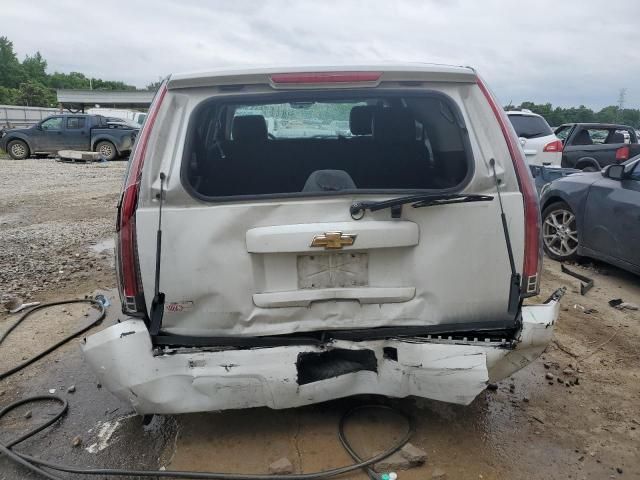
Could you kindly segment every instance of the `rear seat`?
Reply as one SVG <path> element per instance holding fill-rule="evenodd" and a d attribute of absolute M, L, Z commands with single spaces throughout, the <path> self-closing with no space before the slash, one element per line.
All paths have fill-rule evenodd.
<path fill-rule="evenodd" d="M 211 162 L 203 193 L 213 196 L 252 195 L 279 192 L 301 192 L 312 173 L 319 170 L 344 170 L 352 179 L 358 189 L 426 188 L 430 180 L 425 148 L 416 138 L 415 121 L 408 110 L 362 106 L 357 106 L 350 117 L 350 127 L 356 138 L 321 139 L 313 138 L 281 139 L 268 139 L 267 126 L 264 116 L 258 115 L 239 116 L 234 118 L 232 126 L 232 140 L 221 145 L 226 158 L 214 158 Z"/>

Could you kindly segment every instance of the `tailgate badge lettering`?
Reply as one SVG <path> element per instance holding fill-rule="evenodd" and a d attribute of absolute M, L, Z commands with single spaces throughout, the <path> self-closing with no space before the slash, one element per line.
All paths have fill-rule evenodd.
<path fill-rule="evenodd" d="M 355 234 L 348 234 L 339 231 L 335 232 L 326 232 L 322 234 L 315 235 L 310 245 L 312 247 L 325 248 L 323 249 L 330 250 L 341 249 L 346 246 L 352 246 L 355 242 L 357 235 Z"/>

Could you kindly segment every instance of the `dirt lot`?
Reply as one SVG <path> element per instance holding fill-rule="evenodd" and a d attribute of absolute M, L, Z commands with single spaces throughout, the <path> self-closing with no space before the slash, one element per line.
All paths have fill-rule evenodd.
<path fill-rule="evenodd" d="M 542 299 L 559 286 L 568 286 L 554 341 L 540 360 L 499 384 L 497 391 L 485 391 L 468 408 L 410 398 L 388 402 L 414 416 L 419 429 L 411 442 L 428 452 L 427 465 L 400 473 L 399 479 L 429 479 L 436 468 L 446 471 L 448 479 L 583 479 L 640 478 L 640 312 L 614 310 L 606 302 L 615 297 L 640 304 L 640 278 L 606 265 L 587 263 L 572 268 L 594 278 L 597 286 L 584 297 L 578 293 L 578 281 L 560 272 L 559 264 L 546 259 Z M 70 412 L 64 421 L 20 447 L 24 450 L 60 462 L 79 465 L 251 472 L 265 472 L 271 462 L 286 455 L 297 472 L 308 472 L 350 462 L 336 438 L 336 425 L 341 412 L 363 399 L 348 399 L 284 411 L 261 409 L 155 418 L 147 427 L 124 405 L 99 386 L 80 356 L 77 342 L 72 342 L 42 361 L 0 383 L 0 406 L 26 395 L 46 393 L 50 388 L 69 398 Z M 0 293 L 21 295 L 25 299 L 41 301 L 79 297 L 103 290 L 115 301 L 103 326 L 114 323 L 118 317 L 111 243 L 116 201 L 126 163 L 90 164 L 61 164 L 50 160 L 0 161 Z M 94 317 L 96 312 L 80 306 L 54 308 L 27 321 L 0 349 L 0 365 L 5 369 Z M 363 456 L 381 449 L 402 430 L 392 417 L 371 414 L 360 417 L 348 431 Z M 33 407 L 32 418 L 24 418 L 27 406 L 2 423 L 0 438 L 7 440 L 25 426 L 46 417 L 49 407 Z M 0 479 L 23 479 L 26 473 L 0 456 Z M 0 333 L 16 316 L 0 313 Z M 83 445 L 74 448 L 71 441 L 78 435 Z M 347 478 L 367 478 L 359 472 Z M 75 386 L 75 393 L 66 393 L 70 385 Z"/>

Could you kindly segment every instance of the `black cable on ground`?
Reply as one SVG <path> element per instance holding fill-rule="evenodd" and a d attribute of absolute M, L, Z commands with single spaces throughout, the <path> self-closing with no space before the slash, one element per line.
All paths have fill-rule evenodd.
<path fill-rule="evenodd" d="M 399 451 L 409 440 L 416 428 L 409 416 L 389 406 L 373 404 L 357 406 L 349 410 L 341 417 L 338 428 L 338 438 L 345 449 L 354 460 L 354 464 L 323 471 L 303 474 L 276 475 L 264 474 L 242 474 L 207 472 L 165 471 L 94 468 L 81 468 L 62 465 L 43 460 L 14 450 L 16 445 L 30 438 L 56 422 L 64 416 L 68 409 L 68 401 L 52 394 L 25 398 L 11 403 L 0 410 L 0 421 L 13 410 L 28 403 L 56 401 L 61 404 L 60 410 L 44 423 L 29 430 L 21 436 L 6 443 L 0 443 L 0 453 L 31 471 L 51 480 L 65 480 L 65 477 L 59 476 L 60 472 L 83 475 L 156 477 L 186 479 L 229 480 L 314 480 L 333 477 L 364 468 L 371 479 L 377 480 L 381 477 L 368 467 Z M 404 418 L 407 424 L 407 429 L 403 437 L 385 451 L 371 458 L 364 460 L 357 454 L 347 439 L 345 433 L 345 425 L 355 413 L 367 409 L 381 409 L 391 411 Z M 0 337 L 0 345 L 13 330 L 33 312 L 51 306 L 72 303 L 90 303 L 100 309 L 99 317 L 87 326 L 75 332 L 32 358 L 13 368 L 0 374 L 0 380 L 19 371 L 100 322 L 105 316 L 106 312 L 102 303 L 92 299 L 77 300 L 54 302 L 40 305 L 27 312 Z"/>
<path fill-rule="evenodd" d="M 0 410 L 0 421 L 11 411 L 24 404 L 42 401 L 56 401 L 62 404 L 61 409 L 47 422 L 28 431 L 20 437 L 5 444 L 0 443 L 0 452 L 30 470 L 52 480 L 64 480 L 66 478 L 42 469 L 45 468 L 59 472 L 88 475 L 156 477 L 184 479 L 233 480 L 317 480 L 336 476 L 364 468 L 372 479 L 379 479 L 379 476 L 367 467 L 380 461 L 398 451 L 407 443 L 414 432 L 414 426 L 409 416 L 385 405 L 363 405 L 350 409 L 342 416 L 339 424 L 338 435 L 341 443 L 356 462 L 350 465 L 313 473 L 281 475 L 259 474 L 243 474 L 204 472 L 140 470 L 97 468 L 81 468 L 62 465 L 43 460 L 16 451 L 12 448 L 17 444 L 31 437 L 61 418 L 67 412 L 67 402 L 62 398 L 52 395 L 25 398 L 12 403 Z M 389 410 L 403 417 L 407 423 L 407 430 L 403 437 L 382 453 L 365 460 L 361 459 L 347 440 L 344 430 L 345 425 L 354 413 L 366 409 L 382 409 Z"/>
<path fill-rule="evenodd" d="M 32 314 L 40 310 L 53 306 L 77 303 L 88 303 L 98 308 L 99 314 L 97 318 L 86 326 L 79 330 L 74 332 L 48 348 L 25 361 L 10 369 L 0 373 L 0 380 L 8 377 L 14 374 L 47 355 L 69 341 L 85 332 L 102 321 L 106 315 L 106 310 L 103 303 L 91 298 L 85 299 L 77 299 L 44 303 L 34 307 L 26 312 L 0 336 L 0 346 L 11 332 Z"/>

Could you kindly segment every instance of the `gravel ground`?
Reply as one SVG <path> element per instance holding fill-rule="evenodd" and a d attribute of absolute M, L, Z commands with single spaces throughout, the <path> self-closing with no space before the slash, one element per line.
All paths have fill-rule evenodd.
<path fill-rule="evenodd" d="M 111 275 L 112 256 L 100 250 L 100 242 L 105 240 L 105 248 L 114 233 L 115 215 L 119 189 L 127 164 L 123 162 L 80 164 L 61 163 L 51 159 L 16 161 L 0 158 L 0 266 L 0 293 L 18 295 L 27 300 L 53 288 L 72 288 L 91 279 L 88 290 L 99 286 L 95 281 L 103 275 L 95 275 L 91 270 Z"/>
<path fill-rule="evenodd" d="M 411 442 L 428 453 L 426 465 L 399 473 L 401 480 L 424 480 L 440 470 L 450 479 L 640 479 L 640 354 L 640 312 L 614 310 L 606 302 L 614 297 L 640 304 L 640 278 L 604 264 L 586 262 L 571 268 L 595 279 L 595 287 L 585 296 L 579 295 L 579 281 L 560 272 L 559 263 L 545 259 L 542 294 L 531 302 L 542 301 L 560 285 L 568 288 L 552 341 L 541 359 L 498 384 L 495 391 L 485 391 L 467 407 L 410 398 L 390 401 L 416 419 L 418 429 Z M 74 341 L 19 374 L 0 382 L 0 407 L 25 395 L 42 394 L 53 388 L 70 400 L 70 413 L 60 424 L 19 448 L 65 464 L 266 473 L 271 462 L 287 456 L 298 473 L 344 465 L 350 461 L 336 439 L 336 425 L 341 412 L 363 399 L 353 398 L 276 412 L 265 408 L 161 417 L 146 429 L 128 407 L 99 387 L 79 351 Z M 48 160 L 13 161 L 0 159 L 0 292 L 21 294 L 39 301 L 80 297 L 105 288 L 114 302 L 101 329 L 114 323 L 120 314 L 116 294 L 111 240 L 115 221 L 115 207 L 126 163 L 90 164 L 63 164 Z M 94 314 L 78 305 L 40 312 L 15 331 L 0 348 L 0 365 L 14 365 L 75 328 Z M 373 415 L 358 420 L 350 432 L 358 451 L 367 456 L 389 444 L 400 431 L 395 420 Z M 8 438 L 47 413 L 45 406 L 26 407 L 1 425 L 0 438 Z M 0 456 L 0 480 L 25 479 L 25 472 Z M 0 311 L 0 333 L 16 318 Z M 97 453 L 86 448 L 97 442 L 105 446 Z M 72 447 L 74 437 L 81 436 L 83 448 Z M 33 419 L 26 419 L 23 413 L 33 407 Z M 76 385 L 76 393 L 64 393 L 70 384 Z M 99 438 L 108 425 L 109 439 Z M 363 473 L 348 477 L 366 479 Z"/>

